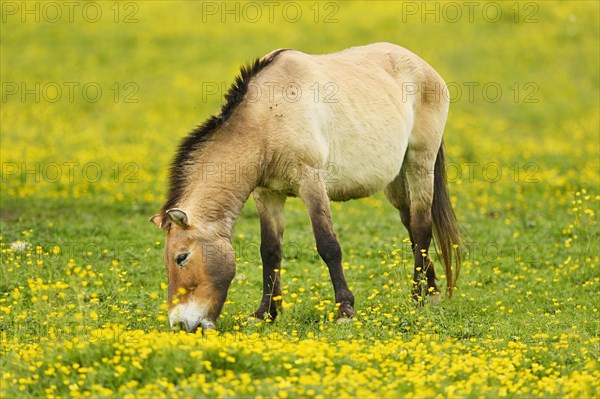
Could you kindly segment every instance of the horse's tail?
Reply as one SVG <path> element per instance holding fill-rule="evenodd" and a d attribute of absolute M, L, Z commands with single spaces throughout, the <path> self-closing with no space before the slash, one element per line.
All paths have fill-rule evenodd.
<path fill-rule="evenodd" d="M 447 292 L 449 297 L 451 297 L 456 286 L 460 270 L 460 256 L 459 247 L 461 243 L 461 235 L 460 230 L 456 216 L 451 204 L 447 187 L 447 179 L 445 165 L 444 143 L 442 142 L 436 158 L 434 169 L 434 191 L 432 207 L 432 218 L 434 229 L 434 233 L 441 250 L 447 282 Z M 453 274 L 452 263 L 453 257 L 456 263 L 456 269 Z"/>

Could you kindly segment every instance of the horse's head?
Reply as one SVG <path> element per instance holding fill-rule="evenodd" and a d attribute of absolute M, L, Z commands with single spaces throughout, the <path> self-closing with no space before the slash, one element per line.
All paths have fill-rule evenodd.
<path fill-rule="evenodd" d="M 226 299 L 228 289 L 235 273 L 235 256 L 230 240 L 194 225 L 186 212 L 180 209 L 175 208 L 169 210 L 162 215 L 155 215 L 150 220 L 166 232 L 165 255 L 165 261 L 168 280 L 168 299 L 170 324 L 172 328 L 181 327 L 190 332 L 195 332 L 200 325 L 204 329 L 213 329 Z"/>

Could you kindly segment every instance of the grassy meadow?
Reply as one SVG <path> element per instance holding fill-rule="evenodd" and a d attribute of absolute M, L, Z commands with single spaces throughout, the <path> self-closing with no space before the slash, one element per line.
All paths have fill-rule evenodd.
<path fill-rule="evenodd" d="M 497 2 L 194 2 L 190 1 L 58 2 L 0 2 L 1 158 L 0 397 L 509 397 L 600 397 L 600 261 L 598 220 L 600 199 L 599 96 L 599 4 L 591 1 Z M 381 193 L 368 199 L 332 204 L 334 226 L 343 249 L 345 274 L 356 297 L 357 317 L 349 324 L 334 323 L 335 305 L 327 268 L 317 254 L 304 205 L 298 199 L 288 199 L 282 281 L 284 312 L 274 323 L 248 321 L 247 316 L 257 308 L 262 290 L 258 215 L 250 199 L 234 230 L 238 270 L 216 330 L 205 335 L 169 331 L 167 312 L 167 283 L 163 260 L 164 234 L 146 220 L 163 205 L 167 168 L 179 139 L 219 108 L 225 90 L 244 63 L 277 48 L 293 48 L 309 53 L 324 53 L 378 41 L 389 41 L 407 47 L 428 61 L 448 81 L 452 102 L 445 136 L 450 193 L 466 237 L 460 280 L 454 298 L 417 309 L 410 300 L 412 253 L 398 215 Z M 446 283 L 438 260 L 439 285 Z"/>

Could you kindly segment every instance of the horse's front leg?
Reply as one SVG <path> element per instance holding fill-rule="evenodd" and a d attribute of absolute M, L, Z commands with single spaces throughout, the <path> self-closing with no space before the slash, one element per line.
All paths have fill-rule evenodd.
<path fill-rule="evenodd" d="M 342 251 L 333 228 L 328 196 L 325 185 L 322 181 L 315 181 L 315 179 L 307 179 L 306 183 L 300 186 L 299 196 L 307 206 L 312 226 L 318 253 L 327 265 L 334 288 L 336 304 L 339 304 L 338 319 L 351 318 L 355 315 L 354 306 L 354 297 L 348 286 L 344 274 L 342 264 Z"/>
<path fill-rule="evenodd" d="M 260 219 L 261 233 L 261 242 L 260 249 L 263 266 L 263 295 L 259 306 L 253 316 L 260 319 L 269 319 L 274 320 L 281 309 L 280 269 L 281 265 L 283 245 L 284 215 L 284 205 L 286 200 L 286 196 L 267 189 L 257 188 L 253 194 Z"/>

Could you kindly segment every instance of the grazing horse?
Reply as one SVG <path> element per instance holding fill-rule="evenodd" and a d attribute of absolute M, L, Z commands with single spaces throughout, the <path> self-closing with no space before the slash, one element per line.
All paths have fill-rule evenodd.
<path fill-rule="evenodd" d="M 260 220 L 261 236 L 260 252 L 263 264 L 263 295 L 254 317 L 274 319 L 281 307 L 280 268 L 282 257 L 284 222 L 284 204 L 287 196 L 298 196 L 305 204 L 309 214 L 318 252 L 327 265 L 334 289 L 339 318 L 354 317 L 354 297 L 347 284 L 342 267 L 342 252 L 332 225 L 329 200 L 342 201 L 369 196 L 382 189 L 401 217 L 401 221 L 408 230 L 414 253 L 414 297 L 420 301 L 427 294 L 439 294 L 434 269 L 427 252 L 434 232 L 442 254 L 449 296 L 453 288 L 452 257 L 459 265 L 458 252 L 454 250 L 459 242 L 459 228 L 447 193 L 442 137 L 449 106 L 448 91 L 442 78 L 425 61 L 406 49 L 389 43 L 377 43 L 324 55 L 311 55 L 287 49 L 274 51 L 244 67 L 227 93 L 220 114 L 211 117 L 182 140 L 171 166 L 168 197 L 160 212 L 150 220 L 166 232 L 165 259 L 169 285 L 168 294 L 170 324 L 191 332 L 214 327 L 223 305 L 236 268 L 232 237 L 234 225 L 249 195 L 253 195 Z"/>

